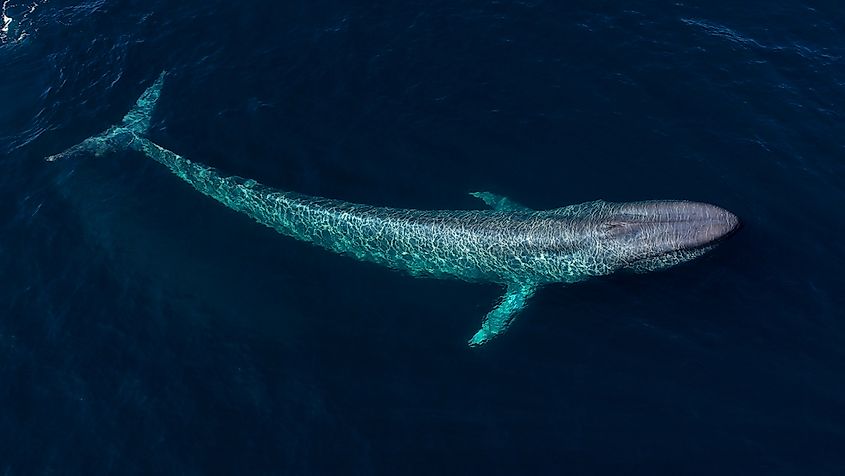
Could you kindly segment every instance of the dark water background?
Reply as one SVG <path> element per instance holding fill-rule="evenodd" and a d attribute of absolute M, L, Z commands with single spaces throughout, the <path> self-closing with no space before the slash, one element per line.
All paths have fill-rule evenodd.
<path fill-rule="evenodd" d="M 845 8 L 838 2 L 659 2 L 639 1 L 511 2 L 221 1 L 5 0 L 2 13 L 12 20 L 0 39 L 0 474 L 845 474 L 845 246 Z M 170 72 L 154 122 L 153 139 L 184 156 L 281 188 L 371 204 L 419 208 L 471 208 L 479 205 L 466 192 L 489 189 L 540 209 L 592 200 L 693 199 L 722 205 L 744 218 L 743 232 L 706 259 L 661 274 L 619 277 L 542 291 L 505 337 L 474 351 L 464 345 L 500 292 L 497 287 L 411 278 L 288 240 L 194 192 L 157 164 L 132 152 L 58 164 L 41 160 L 116 122 L 163 68 Z"/>

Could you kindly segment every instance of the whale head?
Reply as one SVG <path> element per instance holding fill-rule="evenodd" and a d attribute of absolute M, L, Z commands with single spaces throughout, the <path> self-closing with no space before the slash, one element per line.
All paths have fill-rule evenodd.
<path fill-rule="evenodd" d="M 717 244 L 735 233 L 742 224 L 736 215 L 715 205 L 688 201 L 644 201 L 642 202 L 616 203 L 605 203 L 594 215 L 592 222 L 596 239 L 614 269 L 625 269 L 637 272 L 644 272 L 662 269 L 688 261 L 704 254 Z"/>

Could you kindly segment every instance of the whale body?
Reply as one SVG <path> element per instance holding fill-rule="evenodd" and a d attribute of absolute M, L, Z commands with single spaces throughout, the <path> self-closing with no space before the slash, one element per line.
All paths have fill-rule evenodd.
<path fill-rule="evenodd" d="M 419 210 L 377 207 L 279 190 L 236 176 L 225 176 L 215 169 L 190 160 L 152 142 L 145 136 L 164 81 L 164 73 L 147 89 L 121 123 L 47 160 L 82 154 L 100 155 L 126 149 L 140 152 L 162 164 L 200 192 L 282 234 L 343 254 L 418 276 L 503 284 L 507 288 L 500 302 L 486 316 L 479 330 L 468 343 L 477 347 L 504 332 L 540 286 L 553 283 L 571 283 L 624 270 L 643 272 L 667 268 L 699 257 L 738 229 L 741 221 L 731 212 L 710 204 L 679 200 L 659 200 L 619 203 L 596 201 L 548 210 L 532 210 L 504 197 L 488 192 L 471 193 L 491 208 L 483 210 Z"/>

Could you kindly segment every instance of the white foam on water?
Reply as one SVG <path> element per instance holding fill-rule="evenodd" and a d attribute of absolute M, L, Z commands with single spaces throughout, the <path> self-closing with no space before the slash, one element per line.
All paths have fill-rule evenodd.
<path fill-rule="evenodd" d="M 3 26 L 0 29 L 0 39 L 3 39 L 8 34 L 10 23 L 11 25 L 12 19 L 6 15 L 7 7 L 10 0 L 4 0 L 2 5 L 2 9 L 0 9 L 0 15 L 2 15 Z"/>
<path fill-rule="evenodd" d="M 0 26 L 0 43 L 4 43 L 10 41 L 9 36 L 12 24 L 15 20 L 9 15 L 9 10 L 16 11 L 21 10 L 22 4 L 14 5 L 11 0 L 3 0 L 0 6 L 0 19 L 2 19 L 2 26 Z M 36 0 L 23 11 L 21 17 L 16 20 L 20 24 L 36 11 L 40 5 L 47 2 L 49 0 Z M 20 41 L 29 34 L 22 30 L 16 41 Z"/>

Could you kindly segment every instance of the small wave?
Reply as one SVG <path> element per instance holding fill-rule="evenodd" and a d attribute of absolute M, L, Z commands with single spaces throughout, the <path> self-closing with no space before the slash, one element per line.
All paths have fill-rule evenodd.
<path fill-rule="evenodd" d="M 39 6 L 47 2 L 49 0 L 37 0 L 33 2 L 15 3 L 11 0 L 4 0 L 0 6 L 0 19 L 2 19 L 2 25 L 0 28 L 0 44 L 22 41 L 29 33 L 24 29 L 29 23 L 30 16 L 37 10 Z M 13 18 L 12 15 L 16 15 L 17 19 Z M 12 27 L 18 25 L 15 29 Z"/>
<path fill-rule="evenodd" d="M 806 60 L 819 62 L 825 66 L 841 60 L 841 55 L 832 54 L 829 49 L 812 46 L 803 42 L 793 41 L 780 44 L 772 42 L 762 42 L 720 24 L 706 20 L 694 18 L 681 18 L 680 21 L 686 24 L 703 30 L 705 34 L 725 40 L 742 48 L 764 50 L 771 52 L 785 52 L 797 55 Z"/>
<path fill-rule="evenodd" d="M 766 48 L 766 46 L 757 41 L 752 38 L 745 36 L 730 28 L 716 23 L 700 19 L 690 18 L 680 18 L 683 23 L 703 29 L 709 35 L 722 38 L 739 45 L 749 47 Z"/>

